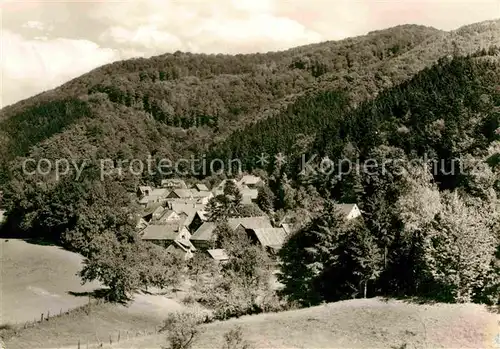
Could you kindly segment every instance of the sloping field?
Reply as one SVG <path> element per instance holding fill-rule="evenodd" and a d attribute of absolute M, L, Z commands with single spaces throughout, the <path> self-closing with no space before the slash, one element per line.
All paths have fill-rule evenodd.
<path fill-rule="evenodd" d="M 54 315 L 85 304 L 88 302 L 88 298 L 84 296 L 85 292 L 92 291 L 100 286 L 96 283 L 89 284 L 82 286 L 79 278 L 76 274 L 81 268 L 82 257 L 77 254 L 64 250 L 56 246 L 47 246 L 30 243 L 22 240 L 10 239 L 1 239 L 0 244 L 1 278 L 0 323 L 20 323 L 40 318 L 40 314 L 49 312 Z M 77 297 L 69 292 L 82 295 Z"/>
<path fill-rule="evenodd" d="M 247 339 L 257 348 L 434 348 L 500 348 L 500 343 L 496 344 L 496 337 L 500 332 L 500 316 L 479 305 L 456 305 L 448 304 L 420 305 L 398 301 L 385 301 L 378 299 L 368 299 L 339 302 L 311 308 L 280 313 L 250 316 L 224 322 L 213 323 L 205 326 L 203 334 L 195 344 L 195 348 L 221 348 L 224 333 L 237 325 L 241 326 Z M 165 334 L 139 338 L 113 345 L 112 348 L 159 348 L 166 345 Z"/>

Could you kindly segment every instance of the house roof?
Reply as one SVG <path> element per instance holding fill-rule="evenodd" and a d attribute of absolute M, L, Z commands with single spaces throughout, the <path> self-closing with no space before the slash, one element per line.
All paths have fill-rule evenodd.
<path fill-rule="evenodd" d="M 252 199 L 256 199 L 258 196 L 258 190 L 256 189 L 251 189 L 247 187 L 243 187 L 245 188 L 240 189 L 240 191 L 243 197 L 249 197 Z"/>
<path fill-rule="evenodd" d="M 142 218 L 143 217 L 147 216 L 151 214 L 160 207 L 162 207 L 162 204 L 160 203 L 155 203 L 145 209 L 142 214 Z"/>
<path fill-rule="evenodd" d="M 190 239 L 192 240 L 203 241 L 211 241 L 213 238 L 213 234 L 216 228 L 216 224 L 213 222 L 204 222 L 194 233 L 191 237 Z"/>
<path fill-rule="evenodd" d="M 147 240 L 173 240 L 177 239 L 180 232 L 179 222 L 168 224 L 152 224 L 147 226 L 141 233 L 142 239 Z"/>
<path fill-rule="evenodd" d="M 253 185 L 257 184 L 262 181 L 260 177 L 252 175 L 246 175 L 242 177 L 239 182 L 241 184 L 248 184 Z"/>
<path fill-rule="evenodd" d="M 357 205 L 355 204 L 337 204 L 335 205 L 346 217 Z"/>
<path fill-rule="evenodd" d="M 202 183 L 197 183 L 196 185 L 195 183 L 195 188 L 199 191 L 209 191 L 208 187 L 204 184 Z"/>
<path fill-rule="evenodd" d="M 151 213 L 156 214 L 164 213 L 166 211 L 164 207 L 160 205 L 161 206 L 157 206 L 155 210 Z"/>
<path fill-rule="evenodd" d="M 193 211 L 188 213 L 182 212 L 183 213 L 187 215 L 183 223 L 184 226 L 189 226 L 192 222 L 196 215 L 198 214 L 198 215 L 202 221 L 206 221 L 207 219 L 206 214 L 208 213 L 205 211 L 199 210 L 197 211 Z"/>
<path fill-rule="evenodd" d="M 160 188 L 156 188 L 151 191 L 150 196 L 158 196 L 158 197 L 162 196 L 166 196 L 168 193 L 168 189 Z"/>
<path fill-rule="evenodd" d="M 258 216 L 256 217 L 248 217 L 234 218 L 230 218 L 228 221 L 229 226 L 234 230 L 241 224 L 247 229 L 266 228 L 272 228 L 272 225 L 268 216 Z"/>
<path fill-rule="evenodd" d="M 191 189 L 190 191 L 193 198 L 203 198 L 208 197 L 214 194 L 211 193 L 213 192 L 207 191 L 199 191 L 195 189 Z"/>
<path fill-rule="evenodd" d="M 165 179 L 161 180 L 161 185 L 164 186 L 177 186 L 181 188 L 187 188 L 186 184 L 185 183 L 182 179 Z"/>
<path fill-rule="evenodd" d="M 287 232 L 282 228 L 259 228 L 257 229 L 252 229 L 261 245 L 264 246 L 268 246 L 276 248 L 277 247 L 282 246 L 288 236 Z"/>
<path fill-rule="evenodd" d="M 223 249 L 210 249 L 206 251 L 214 260 L 221 261 L 228 260 L 229 258 L 225 250 Z"/>
<path fill-rule="evenodd" d="M 177 214 L 176 212 L 170 209 L 165 209 L 161 215 L 159 219 L 162 219 L 167 218 L 173 214 Z"/>
<path fill-rule="evenodd" d="M 185 201 L 176 201 L 170 202 L 170 205 L 171 209 L 178 213 L 184 212 L 188 214 L 193 213 L 197 211 L 202 210 L 207 206 L 198 202 L 194 200 L 187 200 Z"/>
<path fill-rule="evenodd" d="M 192 198 L 192 191 L 188 189 L 175 189 L 171 191 L 169 195 L 170 196 L 173 194 L 179 198 Z"/>

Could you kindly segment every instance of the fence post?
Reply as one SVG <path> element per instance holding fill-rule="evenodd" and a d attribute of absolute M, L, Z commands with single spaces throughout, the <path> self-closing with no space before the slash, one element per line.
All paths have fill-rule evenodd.
<path fill-rule="evenodd" d="M 44 316 L 43 318 L 44 314 L 42 313 L 41 312 L 41 317 L 40 322 L 43 322 Z"/>
<path fill-rule="evenodd" d="M 110 345 L 112 345 L 112 336 L 110 333 L 109 338 Z"/>
<path fill-rule="evenodd" d="M 117 342 L 121 342 L 120 341 L 121 334 L 120 331 L 118 331 L 118 335 Z"/>
<path fill-rule="evenodd" d="M 80 340 L 78 340 L 78 349 L 80 349 Z"/>

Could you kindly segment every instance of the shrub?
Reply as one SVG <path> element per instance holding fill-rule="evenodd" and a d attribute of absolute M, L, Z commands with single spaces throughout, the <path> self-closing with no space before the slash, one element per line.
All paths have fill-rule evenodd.
<path fill-rule="evenodd" d="M 226 333 L 224 335 L 224 340 L 223 349 L 251 349 L 252 347 L 250 343 L 246 340 L 243 337 L 243 332 L 241 327 L 237 326 Z"/>
<path fill-rule="evenodd" d="M 200 334 L 201 332 L 199 325 L 200 323 L 204 322 L 204 317 L 202 313 L 193 311 L 187 312 L 177 312 L 169 314 L 161 331 L 168 331 L 167 338 L 168 346 L 162 349 L 187 349 L 191 348 L 193 344 Z"/>

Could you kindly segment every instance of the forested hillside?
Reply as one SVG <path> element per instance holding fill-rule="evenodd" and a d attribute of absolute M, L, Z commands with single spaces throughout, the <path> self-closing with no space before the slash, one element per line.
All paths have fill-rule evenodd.
<path fill-rule="evenodd" d="M 405 80 L 446 54 L 471 52 L 498 42 L 499 21 L 482 23 L 449 33 L 422 26 L 407 25 L 370 33 L 364 36 L 300 47 L 281 52 L 232 56 L 226 55 L 199 55 L 178 52 L 145 59 L 134 59 L 106 65 L 52 90 L 2 109 L 0 119 L 0 157 L 4 182 L 7 175 L 8 162 L 19 156 L 25 156 L 31 152 L 51 158 L 62 154 L 79 159 L 101 157 L 144 157 L 146 153 L 156 153 L 158 157 L 180 157 L 206 150 L 214 142 L 219 142 L 234 131 L 260 119 L 275 115 L 305 94 L 315 94 L 322 91 L 339 90 L 345 91 L 352 105 L 356 105 L 384 89 Z"/>

